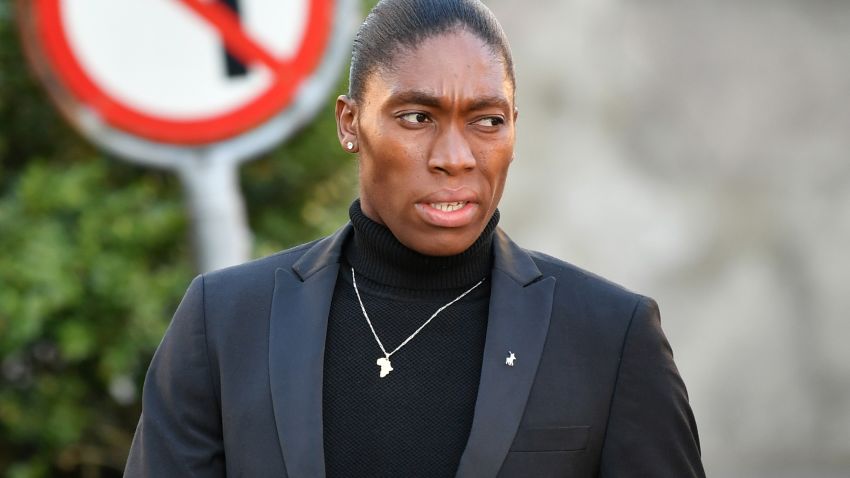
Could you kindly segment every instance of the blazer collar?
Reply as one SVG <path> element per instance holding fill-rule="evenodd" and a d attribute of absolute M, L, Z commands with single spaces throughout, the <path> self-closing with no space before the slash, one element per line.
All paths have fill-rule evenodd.
<path fill-rule="evenodd" d="M 528 285 L 542 276 L 542 274 L 537 266 L 527 252 L 514 243 L 502 229 L 497 228 L 494 234 L 493 249 L 494 247 L 494 270 L 499 270 L 509 277 L 515 282 L 523 287 Z"/>
<path fill-rule="evenodd" d="M 458 478 L 496 477 L 519 426 L 542 352 L 549 324 L 555 279 L 551 277 L 544 278 L 531 257 L 511 240 L 501 229 L 496 229 L 493 243 L 494 253 L 489 319 L 479 387 L 470 436 L 457 473 Z M 322 412 L 322 375 L 327 321 L 344 241 L 353 230 L 348 223 L 332 235 L 316 242 L 288 269 L 277 269 L 269 329 L 269 360 L 270 382 L 274 414 L 287 474 L 290 478 L 323 478 L 325 474 L 324 461 Z M 513 367 L 507 364 L 506 359 L 512 351 L 516 358 Z"/>
<path fill-rule="evenodd" d="M 348 236 L 353 233 L 353 226 L 349 222 L 331 235 L 317 241 L 293 264 L 292 269 L 302 281 L 308 280 L 313 274 L 326 267 L 340 263 L 343 245 Z"/>
<path fill-rule="evenodd" d="M 528 254 L 510 239 L 502 229 L 498 228 L 494 231 L 493 247 L 494 251 L 494 268 L 502 271 L 516 282 L 524 286 L 542 276 L 537 266 Z M 312 275 L 323 268 L 340 262 L 344 242 L 353 231 L 352 223 L 348 223 L 331 235 L 317 241 L 293 264 L 292 269 L 302 281 L 306 280 Z"/>

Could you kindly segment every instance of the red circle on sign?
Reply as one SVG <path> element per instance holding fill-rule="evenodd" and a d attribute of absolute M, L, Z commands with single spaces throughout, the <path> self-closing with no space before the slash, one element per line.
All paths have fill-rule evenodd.
<path fill-rule="evenodd" d="M 227 45 L 246 63 L 245 58 L 261 63 L 272 70 L 275 79 L 267 90 L 246 104 L 214 117 L 198 120 L 174 120 L 150 115 L 123 104 L 111 96 L 92 79 L 82 67 L 68 41 L 62 20 L 60 0 L 35 0 L 37 37 L 44 48 L 45 55 L 61 81 L 77 100 L 93 109 L 110 125 L 117 129 L 149 139 L 173 144 L 196 145 L 225 140 L 258 126 L 290 103 L 297 89 L 319 64 L 330 34 L 332 17 L 331 0 L 309 0 L 307 26 L 294 58 L 283 60 L 273 58 L 253 46 L 250 42 L 240 41 L 239 33 L 233 28 L 235 15 L 218 1 L 190 0 L 179 0 L 213 23 Z"/>

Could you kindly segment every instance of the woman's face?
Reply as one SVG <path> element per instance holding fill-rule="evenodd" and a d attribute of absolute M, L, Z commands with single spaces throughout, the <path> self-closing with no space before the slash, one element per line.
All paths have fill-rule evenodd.
<path fill-rule="evenodd" d="M 425 255 L 444 256 L 463 252 L 478 238 L 498 205 L 514 151 L 516 114 L 513 87 L 497 54 L 476 36 L 461 29 L 428 39 L 414 49 L 401 49 L 390 68 L 379 68 L 368 77 L 360 102 L 341 96 L 336 106 L 340 137 L 343 144 L 353 140 L 359 153 L 360 198 L 363 212 L 374 221 L 386 225 L 404 245 Z"/>

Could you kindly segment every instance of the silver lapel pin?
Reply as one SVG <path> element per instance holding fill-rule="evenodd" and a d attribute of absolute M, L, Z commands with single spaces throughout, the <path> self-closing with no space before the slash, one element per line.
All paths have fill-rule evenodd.
<path fill-rule="evenodd" d="M 506 359 L 505 364 L 511 367 L 513 367 L 515 363 L 516 357 L 514 353 L 510 351 L 509 350 L 509 355 Z"/>

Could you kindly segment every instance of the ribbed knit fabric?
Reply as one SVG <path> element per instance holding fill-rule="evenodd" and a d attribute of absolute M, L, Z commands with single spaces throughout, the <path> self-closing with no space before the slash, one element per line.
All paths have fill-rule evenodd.
<path fill-rule="evenodd" d="M 466 251 L 456 256 L 434 257 L 421 255 L 399 243 L 387 228 L 372 221 L 361 212 L 359 201 L 355 201 L 349 211 L 355 234 L 346 244 L 329 317 L 324 366 L 323 415 L 326 474 L 328 478 L 453 477 L 469 435 L 477 393 L 486 333 L 490 288 L 489 276 L 492 263 L 492 236 L 499 218 L 496 212 L 479 239 Z M 352 286 L 351 273 L 353 265 L 361 298 L 378 335 L 388 351 L 393 350 L 440 308 L 486 276 L 485 281 L 471 293 L 442 312 L 410 342 L 391 357 L 393 369 L 386 378 L 380 378 L 376 360 L 383 355 L 363 315 Z"/>

